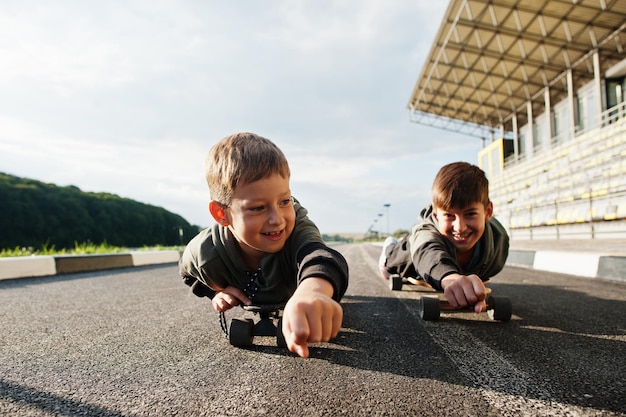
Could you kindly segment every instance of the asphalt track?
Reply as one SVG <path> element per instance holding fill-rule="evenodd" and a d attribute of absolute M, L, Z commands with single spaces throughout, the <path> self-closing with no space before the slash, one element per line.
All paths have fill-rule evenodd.
<path fill-rule="evenodd" d="M 486 316 L 468 312 L 449 314 L 434 322 L 422 322 L 416 315 L 418 294 L 410 285 L 400 292 L 391 292 L 375 270 L 380 248 L 368 244 L 338 245 L 350 264 L 350 285 L 344 300 L 344 327 L 333 343 L 313 346 L 310 359 L 302 359 L 276 346 L 272 338 L 255 339 L 258 345 L 248 349 L 232 348 L 221 333 L 218 319 L 207 300 L 194 297 L 178 278 L 176 265 L 145 267 L 14 280 L 0 281 L 0 415 L 39 416 L 386 416 L 417 415 L 485 416 L 520 415 L 626 415 L 626 282 L 588 278 L 509 267 L 491 281 L 494 295 L 508 296 L 513 302 L 513 318 L 509 323 L 490 322 Z M 243 312 L 237 308 L 228 318 Z"/>

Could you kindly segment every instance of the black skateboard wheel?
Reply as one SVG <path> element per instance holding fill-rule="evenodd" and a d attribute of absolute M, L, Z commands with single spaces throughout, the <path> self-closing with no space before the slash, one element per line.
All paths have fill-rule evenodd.
<path fill-rule="evenodd" d="M 440 308 L 439 301 L 438 297 L 421 296 L 419 300 L 419 304 L 418 305 L 420 318 L 428 321 L 433 320 L 437 320 L 440 316 Z"/>
<path fill-rule="evenodd" d="M 510 321 L 512 314 L 512 305 L 510 299 L 505 297 L 499 297 L 497 298 L 489 296 L 487 300 L 487 312 L 490 319 L 498 321 Z"/>
<path fill-rule="evenodd" d="M 402 289 L 403 284 L 403 280 L 401 276 L 397 275 L 392 275 L 389 279 L 390 289 L 393 291 L 398 291 Z"/>
<path fill-rule="evenodd" d="M 253 331 L 254 323 L 252 319 L 244 319 L 234 318 L 231 322 L 230 326 L 229 335 L 229 340 L 231 345 L 239 347 L 251 346 L 253 342 Z"/>

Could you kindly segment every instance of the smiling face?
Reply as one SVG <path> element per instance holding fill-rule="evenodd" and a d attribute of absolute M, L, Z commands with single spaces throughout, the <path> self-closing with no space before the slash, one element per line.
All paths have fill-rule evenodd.
<path fill-rule="evenodd" d="M 493 206 L 491 202 L 486 205 L 477 202 L 468 205 L 462 209 L 452 208 L 446 210 L 438 207 L 434 207 L 434 216 L 438 223 L 438 228 L 444 237 L 453 244 L 457 251 L 457 257 L 461 264 L 465 264 L 471 257 L 474 248 L 484 233 L 486 222 L 491 218 L 493 210 Z"/>
<path fill-rule="evenodd" d="M 289 179 L 278 174 L 274 174 L 259 180 L 237 187 L 233 193 L 230 206 L 224 207 L 215 202 L 211 202 L 210 209 L 214 217 L 222 226 L 228 226 L 240 245 L 245 263 L 252 268 L 258 268 L 261 259 L 265 253 L 276 253 L 284 247 L 286 241 L 293 231 L 295 222 L 295 213 L 289 185 Z"/>

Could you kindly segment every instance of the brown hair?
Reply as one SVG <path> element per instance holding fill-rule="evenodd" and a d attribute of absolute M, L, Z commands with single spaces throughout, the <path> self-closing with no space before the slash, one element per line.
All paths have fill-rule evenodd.
<path fill-rule="evenodd" d="M 432 188 L 433 206 L 446 210 L 453 208 L 461 209 L 475 203 L 482 203 L 486 208 L 489 203 L 489 184 L 484 172 L 477 166 L 464 162 L 455 162 L 442 167 L 436 176 Z"/>
<path fill-rule="evenodd" d="M 210 193 L 211 199 L 216 201 L 226 206 L 230 205 L 235 187 L 248 184 L 277 173 L 284 178 L 288 178 L 290 174 L 289 166 L 284 154 L 273 142 L 254 133 L 243 132 L 227 136 L 212 147 L 205 160 L 205 174 Z"/>

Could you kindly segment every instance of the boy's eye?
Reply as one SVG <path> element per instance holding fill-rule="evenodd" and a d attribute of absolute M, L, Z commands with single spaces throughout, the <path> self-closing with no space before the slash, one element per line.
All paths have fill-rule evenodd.
<path fill-rule="evenodd" d="M 257 206 L 252 206 L 247 208 L 246 210 L 251 212 L 258 213 L 262 212 L 267 209 L 265 205 L 259 205 Z M 290 198 L 284 199 L 279 201 L 278 204 L 279 207 L 284 208 L 291 206 L 293 204 L 293 200 L 291 196 Z"/>

